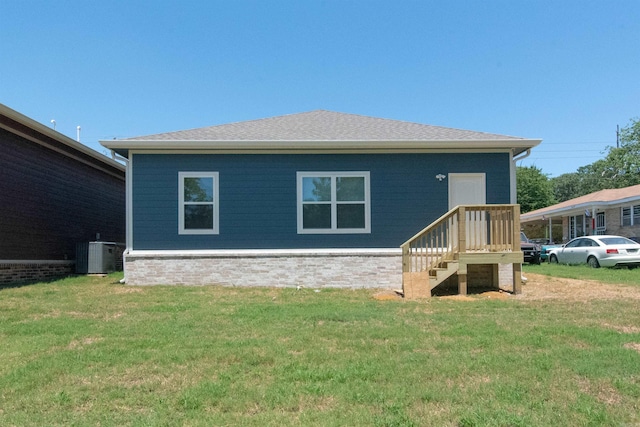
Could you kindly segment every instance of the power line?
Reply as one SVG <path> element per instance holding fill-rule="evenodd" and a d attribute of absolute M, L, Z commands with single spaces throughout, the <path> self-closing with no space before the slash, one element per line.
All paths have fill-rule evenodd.
<path fill-rule="evenodd" d="M 558 145 L 586 145 L 584 144 L 591 145 L 612 145 L 612 141 L 580 141 L 558 142 L 552 142 L 543 139 L 542 144 L 543 145 L 551 145 L 555 146 Z"/>
<path fill-rule="evenodd" d="M 549 155 L 533 156 L 527 157 L 529 159 L 559 160 L 560 157 L 568 159 L 576 159 L 580 158 L 585 159 L 596 159 L 596 160 L 605 158 L 605 156 L 593 155 L 583 154 L 585 155 L 574 155 L 558 154 L 554 155 L 550 153 Z"/>

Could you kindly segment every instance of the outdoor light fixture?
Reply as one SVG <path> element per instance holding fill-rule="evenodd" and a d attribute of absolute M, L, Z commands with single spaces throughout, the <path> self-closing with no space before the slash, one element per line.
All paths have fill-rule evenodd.
<path fill-rule="evenodd" d="M 441 182 L 441 181 L 445 179 L 447 177 L 443 174 L 439 174 L 435 176 L 436 179 Z"/>

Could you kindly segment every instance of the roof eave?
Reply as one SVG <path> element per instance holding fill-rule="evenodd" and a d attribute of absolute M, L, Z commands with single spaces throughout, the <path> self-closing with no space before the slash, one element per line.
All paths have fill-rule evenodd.
<path fill-rule="evenodd" d="M 124 165 L 70 138 L 65 135 L 50 128 L 12 109 L 0 103 L 0 114 L 14 121 L 56 141 L 93 158 L 98 161 L 122 171 L 126 170 Z"/>
<path fill-rule="evenodd" d="M 606 201 L 592 201 L 584 202 L 572 205 L 540 212 L 531 212 L 521 215 L 521 222 L 526 222 L 540 220 L 552 217 L 562 216 L 562 214 L 568 214 L 577 211 L 582 211 L 593 207 L 622 205 L 636 201 L 640 201 L 640 195 L 614 200 Z"/>
<path fill-rule="evenodd" d="M 261 151 L 267 149 L 271 151 L 310 150 L 316 151 L 347 150 L 400 150 L 449 149 L 453 150 L 510 149 L 514 150 L 514 155 L 517 155 L 540 144 L 541 140 L 535 139 L 501 140 L 446 140 L 436 141 L 414 140 L 379 141 L 365 140 L 315 140 L 311 141 L 275 140 L 233 140 L 229 141 L 191 140 L 139 140 L 111 140 L 99 141 L 104 146 L 114 151 L 123 150 L 206 150 L 219 151 L 223 150 L 246 151 Z"/>

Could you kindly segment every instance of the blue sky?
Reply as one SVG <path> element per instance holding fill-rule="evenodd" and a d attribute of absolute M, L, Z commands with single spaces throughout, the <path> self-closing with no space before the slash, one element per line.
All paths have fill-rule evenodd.
<path fill-rule="evenodd" d="M 42 123 L 56 119 L 57 130 L 75 139 L 77 125 L 81 125 L 81 142 L 103 153 L 97 140 L 130 137 L 322 109 L 538 139 L 544 140 L 521 165 L 535 165 L 551 177 L 573 171 L 602 157 L 607 146 L 615 145 L 616 125 L 624 126 L 640 115 L 640 0 L 564 1 L 490 0 L 478 1 L 275 0 L 179 1 L 73 1 L 0 0 L 0 102 Z"/>

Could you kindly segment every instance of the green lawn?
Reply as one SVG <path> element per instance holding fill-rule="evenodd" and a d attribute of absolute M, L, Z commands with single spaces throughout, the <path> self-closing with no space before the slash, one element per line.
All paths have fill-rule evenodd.
<path fill-rule="evenodd" d="M 82 277 L 0 290 L 0 425 L 32 426 L 75 425 L 109 426 L 222 425 L 274 426 L 293 425 L 348 426 L 615 426 L 640 424 L 640 331 L 639 299 L 596 300 L 578 304 L 560 300 L 528 300 L 524 297 L 497 300 L 477 298 L 472 301 L 438 298 L 420 302 L 374 300 L 371 291 L 323 290 L 280 288 L 249 289 L 213 287 L 131 287 L 119 284 L 117 275 L 104 278 Z"/>
<path fill-rule="evenodd" d="M 640 287 L 640 268 L 633 269 L 623 268 L 592 268 L 586 265 L 574 265 L 552 264 L 547 262 L 539 265 L 523 265 L 524 273 L 528 272 L 542 274 L 550 276 L 584 280 L 595 280 L 599 282 L 606 283 L 623 284 Z"/>

